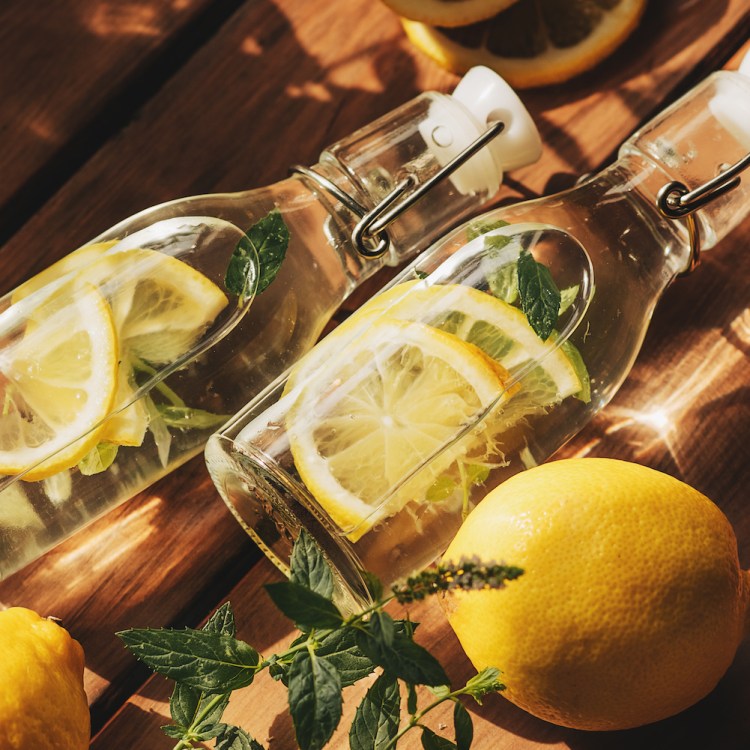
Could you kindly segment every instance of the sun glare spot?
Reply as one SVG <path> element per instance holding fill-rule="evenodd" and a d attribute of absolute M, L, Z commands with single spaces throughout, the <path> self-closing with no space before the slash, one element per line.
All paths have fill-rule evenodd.
<path fill-rule="evenodd" d="M 162 28 L 158 20 L 158 14 L 155 6 L 142 3 L 101 3 L 86 21 L 87 26 L 91 32 L 101 37 L 122 36 L 157 36 L 162 33 Z"/>
<path fill-rule="evenodd" d="M 245 54 L 256 57 L 262 55 L 263 49 L 261 45 L 255 38 L 247 36 L 242 42 L 241 47 L 241 51 Z"/>

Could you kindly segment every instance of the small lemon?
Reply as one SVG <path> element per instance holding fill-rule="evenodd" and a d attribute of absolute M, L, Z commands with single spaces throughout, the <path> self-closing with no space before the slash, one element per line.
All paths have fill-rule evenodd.
<path fill-rule="evenodd" d="M 487 495 L 466 521 L 445 553 L 446 561 L 468 556 L 505 561 L 524 568 L 524 574 L 504 590 L 455 591 L 444 601 L 451 625 L 476 668 L 500 667 L 507 698 L 534 715 L 564 726 L 594 730 L 622 729 L 650 723 L 682 711 L 710 692 L 729 666 L 743 635 L 750 592 L 750 573 L 740 570 L 735 535 L 726 517 L 707 497 L 676 479 L 646 467 L 622 461 L 595 458 L 554 461 L 515 476 Z"/>
<path fill-rule="evenodd" d="M 83 687 L 84 655 L 81 646 L 59 625 L 28 609 L 15 607 L 0 612 L 0 641 L 3 645 L 0 660 L 3 679 L 0 688 L 0 748 L 19 750 L 84 750 L 89 747 L 90 721 L 86 695 Z"/>

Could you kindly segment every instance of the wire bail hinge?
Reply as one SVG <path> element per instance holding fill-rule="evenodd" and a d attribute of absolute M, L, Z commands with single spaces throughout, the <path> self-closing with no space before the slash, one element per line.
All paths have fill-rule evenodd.
<path fill-rule="evenodd" d="M 377 258 L 386 253 L 390 246 L 390 238 L 387 231 L 388 226 L 417 202 L 438 183 L 446 179 L 506 128 L 503 122 L 496 121 L 489 125 L 488 129 L 425 182 L 419 185 L 413 176 L 408 176 L 402 180 L 372 209 L 368 211 L 362 204 L 330 180 L 311 169 L 298 165 L 292 166 L 289 172 L 303 174 L 339 200 L 347 209 L 360 218 L 352 233 L 352 240 L 358 252 L 366 258 Z"/>
<path fill-rule="evenodd" d="M 659 191 L 657 197 L 657 205 L 662 215 L 673 220 L 685 219 L 688 231 L 691 249 L 691 254 L 687 268 L 680 275 L 686 275 L 695 269 L 700 259 L 700 239 L 698 225 L 693 213 L 717 198 L 728 193 L 740 185 L 741 179 L 738 175 L 750 166 L 750 153 L 734 164 L 722 169 L 719 174 L 692 190 L 680 181 L 672 181 L 664 185 Z"/>

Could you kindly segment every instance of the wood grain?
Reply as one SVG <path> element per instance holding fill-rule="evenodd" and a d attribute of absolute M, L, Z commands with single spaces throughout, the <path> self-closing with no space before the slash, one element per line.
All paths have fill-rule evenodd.
<path fill-rule="evenodd" d="M 157 202 L 187 194 L 244 189 L 281 179 L 292 162 L 313 163 L 322 148 L 426 88 L 450 89 L 456 80 L 407 46 L 396 18 L 382 5 L 362 0 L 337 5 L 326 0 L 248 0 L 179 71 L 54 194 L 0 250 L 0 286 L 6 290 L 125 216 Z M 273 647 L 284 628 L 255 594 L 269 566 L 251 568 L 258 555 L 218 500 L 199 457 L 142 495 L 103 518 L 25 570 L 0 584 L 0 601 L 58 614 L 83 643 L 87 656 L 86 684 L 97 728 L 132 692 L 137 691 L 97 740 L 96 747 L 168 747 L 146 714 L 156 706 L 163 714 L 166 686 L 154 678 L 135 691 L 145 674 L 126 654 L 112 633 L 125 626 L 197 624 L 239 582 L 232 594 L 249 639 L 265 650 Z M 739 531 L 747 565 L 750 521 L 741 499 L 749 462 L 733 440 L 747 440 L 747 296 L 742 285 L 747 276 L 746 229 L 707 257 L 703 270 L 667 292 L 632 378 L 610 408 L 565 450 L 634 457 L 680 472 L 704 490 L 721 489 L 724 506 Z M 568 85 L 523 94 L 543 133 L 546 148 L 541 163 L 512 176 L 498 201 L 546 192 L 605 162 L 617 145 L 656 109 L 728 57 L 750 31 L 750 8 L 745 0 L 688 3 L 670 0 L 651 3 L 640 31 L 604 65 Z M 499 703 L 499 715 L 489 714 L 479 747 L 533 747 L 549 744 L 585 749 L 599 747 L 591 735 L 562 734 Z M 622 426 L 622 413 L 666 400 L 701 363 L 707 350 L 730 364 L 697 377 L 703 388 L 686 393 L 675 414 L 693 431 L 682 434 L 678 460 L 669 434 L 657 434 L 637 418 Z M 268 687 L 268 702 L 255 703 L 267 691 L 254 689 L 231 706 L 231 717 L 251 721 L 255 732 L 276 734 L 275 748 L 291 747 L 290 730 L 279 693 Z M 430 611 L 420 612 L 448 664 L 457 676 L 467 668 L 452 651 L 449 635 Z M 730 706 L 727 716 L 747 745 L 747 720 Z M 384 280 L 382 273 L 346 305 L 352 310 Z M 0 141 L 0 165 L 10 164 L 15 138 Z M 49 92 L 50 102 L 39 107 L 54 119 L 64 106 Z M 679 736 L 702 736 L 689 721 Z M 748 670 L 745 656 L 731 689 Z M 97 48 L 80 53 L 92 65 Z M 16 129 L 24 119 L 18 113 L 8 120 Z M 97 78 L 103 88 L 122 79 Z M 710 716 L 719 721 L 722 707 L 715 705 Z M 30 45 L 41 55 L 42 40 Z"/>
<path fill-rule="evenodd" d="M 50 1 L 41 6 L 19 0 L 6 0 L 0 7 L 0 132 L 3 136 L 0 159 L 0 244 L 74 171 L 104 142 L 132 118 L 135 109 L 148 99 L 187 57 L 229 16 L 241 0 L 185 0 L 174 2 L 141 1 L 120 3 L 101 0 Z"/>

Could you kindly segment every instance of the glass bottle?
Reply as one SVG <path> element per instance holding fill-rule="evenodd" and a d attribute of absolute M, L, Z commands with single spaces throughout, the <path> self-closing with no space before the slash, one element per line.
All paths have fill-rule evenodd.
<path fill-rule="evenodd" d="M 325 150 L 312 170 L 298 167 L 290 178 L 270 186 L 239 193 L 191 197 L 153 207 L 125 220 L 0 299 L 0 577 L 14 571 L 86 523 L 152 483 L 200 451 L 211 432 L 312 347 L 333 312 L 355 287 L 385 264 L 401 264 L 496 193 L 504 170 L 536 161 L 541 151 L 539 136 L 524 106 L 500 77 L 481 67 L 468 73 L 451 96 L 429 91 Z M 385 234 L 368 232 L 369 223 L 382 210 L 406 198 L 415 204 Z M 492 122 L 501 115 L 504 127 Z"/>
<path fill-rule="evenodd" d="M 223 499 L 250 535 L 281 569 L 287 571 L 291 546 L 302 527 L 314 537 L 338 574 L 340 596 L 354 607 L 368 601 L 365 571 L 374 572 L 387 586 L 425 567 L 441 555 L 466 515 L 488 490 L 513 474 L 546 460 L 608 403 L 627 376 L 643 340 L 654 306 L 667 286 L 746 217 L 750 208 L 750 183 L 734 176 L 750 163 L 750 77 L 718 71 L 624 142 L 615 163 L 563 193 L 493 210 L 451 232 L 407 267 L 389 286 L 320 343 L 293 370 L 250 403 L 207 442 L 206 455 L 210 473 Z"/>

